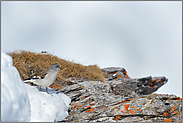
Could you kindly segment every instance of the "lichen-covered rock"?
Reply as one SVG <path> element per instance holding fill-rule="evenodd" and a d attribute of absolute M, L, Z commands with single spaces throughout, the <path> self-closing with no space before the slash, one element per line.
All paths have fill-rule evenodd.
<path fill-rule="evenodd" d="M 58 91 L 66 94 L 71 98 L 71 102 L 69 110 L 69 114 L 67 118 L 61 122 L 122 122 L 141 122 L 139 121 L 148 122 L 161 122 L 177 121 L 175 122 L 181 121 L 182 115 L 181 116 L 182 108 L 182 99 L 174 95 L 164 94 L 151 94 L 154 92 L 169 80 L 164 77 L 146 77 L 138 79 L 130 79 L 127 74 L 126 70 L 121 68 L 109 68 L 103 70 L 108 78 L 104 82 L 98 81 L 93 81 L 79 80 L 76 78 L 72 78 L 67 80 L 69 83 L 69 80 L 72 84 L 63 88 Z"/>
<path fill-rule="evenodd" d="M 154 92 L 163 85 L 167 83 L 168 79 L 165 77 L 154 77 L 148 76 L 150 77 L 146 77 L 138 79 L 125 79 L 125 78 L 121 80 L 115 80 L 110 82 L 109 84 L 111 85 L 111 90 L 112 88 L 113 93 L 124 96 L 129 97 L 127 96 L 132 96 L 132 97 L 140 95 L 145 95 L 150 94 Z"/>
<path fill-rule="evenodd" d="M 128 78 L 129 79 L 130 78 L 127 73 L 125 69 L 124 68 L 116 67 L 110 67 L 101 69 L 103 72 L 104 77 L 108 79 L 106 80 L 115 80 L 113 79 L 119 80 L 124 78 Z"/>

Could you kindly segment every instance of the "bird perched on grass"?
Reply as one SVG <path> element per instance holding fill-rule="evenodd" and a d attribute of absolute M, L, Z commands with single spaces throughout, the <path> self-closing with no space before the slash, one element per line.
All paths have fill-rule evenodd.
<path fill-rule="evenodd" d="M 41 87 L 46 87 L 46 90 L 48 94 L 47 87 L 48 87 L 56 80 L 57 76 L 58 73 L 61 67 L 58 63 L 55 63 L 51 65 L 48 70 L 42 72 L 36 76 L 35 76 L 32 78 L 28 79 L 24 81 L 25 83 L 30 82 L 31 82 Z M 38 77 L 40 76 L 44 76 L 44 78 Z"/>

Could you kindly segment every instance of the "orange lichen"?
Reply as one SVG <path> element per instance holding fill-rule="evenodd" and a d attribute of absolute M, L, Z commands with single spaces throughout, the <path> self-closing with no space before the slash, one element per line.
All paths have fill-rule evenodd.
<path fill-rule="evenodd" d="M 48 87 L 52 87 L 51 88 L 55 86 L 51 85 Z"/>
<path fill-rule="evenodd" d="M 82 104 L 78 106 L 76 107 L 79 108 L 83 105 Z"/>
<path fill-rule="evenodd" d="M 140 111 L 142 111 L 142 109 L 137 109 Z"/>
<path fill-rule="evenodd" d="M 92 112 L 93 110 L 94 109 L 89 109 L 89 112 Z"/>
<path fill-rule="evenodd" d="M 119 118 L 114 118 L 115 121 L 119 120 L 117 119 Z"/>
<path fill-rule="evenodd" d="M 168 122 L 172 122 L 170 118 L 169 118 L 165 121 Z"/>
<path fill-rule="evenodd" d="M 183 100 L 179 97 L 177 97 L 176 100 L 181 100 L 179 101 Z"/>
<path fill-rule="evenodd" d="M 115 118 L 113 120 L 117 121 L 119 119 Z"/>
<path fill-rule="evenodd" d="M 134 113 L 132 110 L 129 112 L 133 114 Z"/>
<path fill-rule="evenodd" d="M 134 106 L 130 107 L 133 109 L 134 109 Z"/>
<path fill-rule="evenodd" d="M 92 104 L 96 104 L 94 103 L 90 103 L 89 101 L 90 106 Z"/>
<path fill-rule="evenodd" d="M 130 104 L 125 104 L 124 108 L 126 109 L 124 110 L 128 110 L 128 108 Z"/>
<path fill-rule="evenodd" d="M 89 96 L 87 95 L 86 95 L 82 97 L 84 99 Z"/>
<path fill-rule="evenodd" d="M 178 117 L 178 115 L 175 115 L 175 117 Z"/>
<path fill-rule="evenodd" d="M 74 106 L 76 106 L 76 103 L 73 103 Z"/>
<path fill-rule="evenodd" d="M 86 113 L 91 112 L 91 110 L 87 110 Z"/>
<path fill-rule="evenodd" d="M 129 100 L 134 100 L 134 98 L 133 98 Z"/>
<path fill-rule="evenodd" d="M 117 116 L 113 119 L 116 121 L 122 116 Z"/>
<path fill-rule="evenodd" d="M 174 109 L 176 109 L 175 105 L 173 108 Z"/>
<path fill-rule="evenodd" d="M 85 108 L 90 108 L 92 106 L 88 106 Z"/>
<path fill-rule="evenodd" d="M 123 72 L 126 76 L 127 73 L 125 69 Z"/>
<path fill-rule="evenodd" d="M 123 75 L 119 75 L 118 77 L 117 75 L 117 78 L 121 78 L 122 76 Z"/>
<path fill-rule="evenodd" d="M 173 111 L 172 114 L 175 114 L 176 112 L 177 111 Z"/>
<path fill-rule="evenodd" d="M 163 116 L 164 115 L 165 116 L 169 113 L 164 112 Z"/>
<path fill-rule="evenodd" d="M 81 97 L 84 99 L 85 99 L 85 97 Z"/>
<path fill-rule="evenodd" d="M 105 82 L 101 82 L 104 84 L 105 84 Z"/>
<path fill-rule="evenodd" d="M 159 79 L 159 83 L 161 83 L 162 85 L 163 81 L 162 83 L 161 79 Z"/>
<path fill-rule="evenodd" d="M 122 72 L 127 76 L 124 78 L 130 78 L 125 70 Z"/>
<path fill-rule="evenodd" d="M 86 113 L 94 111 L 94 108 L 90 108 L 92 109 L 88 109 L 86 112 Z"/>
<path fill-rule="evenodd" d="M 55 86 L 55 88 L 60 89 L 62 89 L 58 86 Z"/>
<path fill-rule="evenodd" d="M 136 109 L 133 110 L 136 111 Z"/>
<path fill-rule="evenodd" d="M 104 107 L 105 110 L 107 107 Z"/>
<path fill-rule="evenodd" d="M 153 80 L 152 83 L 154 86 L 157 80 Z"/>
<path fill-rule="evenodd" d="M 123 113 L 123 110 L 120 111 Z"/>
<path fill-rule="evenodd" d="M 120 118 L 122 116 L 116 116 L 116 118 Z"/>
<path fill-rule="evenodd" d="M 114 109 L 118 109 L 116 106 Z"/>

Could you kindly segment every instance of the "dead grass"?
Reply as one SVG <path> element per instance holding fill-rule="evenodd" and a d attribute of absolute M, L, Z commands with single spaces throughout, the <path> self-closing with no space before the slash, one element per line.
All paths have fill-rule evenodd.
<path fill-rule="evenodd" d="M 16 67 L 20 74 L 21 79 L 24 80 L 36 75 L 44 70 L 49 68 L 53 63 L 57 63 L 61 65 L 62 67 L 63 68 L 59 71 L 56 81 L 52 84 L 56 84 L 58 86 L 62 86 L 66 85 L 65 81 L 64 80 L 70 77 L 73 77 L 87 79 L 94 81 L 104 81 L 104 77 L 102 71 L 97 65 L 93 65 L 85 66 L 84 65 L 72 62 L 59 58 L 58 57 L 48 53 L 46 54 L 40 53 L 36 53 L 28 51 L 21 50 L 19 51 L 15 51 L 8 53 L 13 59 L 13 65 Z"/>

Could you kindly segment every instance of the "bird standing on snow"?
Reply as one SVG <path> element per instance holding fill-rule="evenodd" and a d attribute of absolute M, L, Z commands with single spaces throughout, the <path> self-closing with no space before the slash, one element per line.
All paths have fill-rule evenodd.
<path fill-rule="evenodd" d="M 44 71 L 38 75 L 42 76 L 40 75 L 45 75 L 43 79 L 42 79 L 39 77 L 35 77 L 28 80 L 23 81 L 26 82 L 31 82 L 41 87 L 46 87 L 46 91 L 48 86 L 49 87 L 56 79 L 57 77 L 57 75 L 61 67 L 58 63 L 55 63 L 51 65 L 48 70 Z M 48 91 L 47 92 L 48 94 Z"/>

